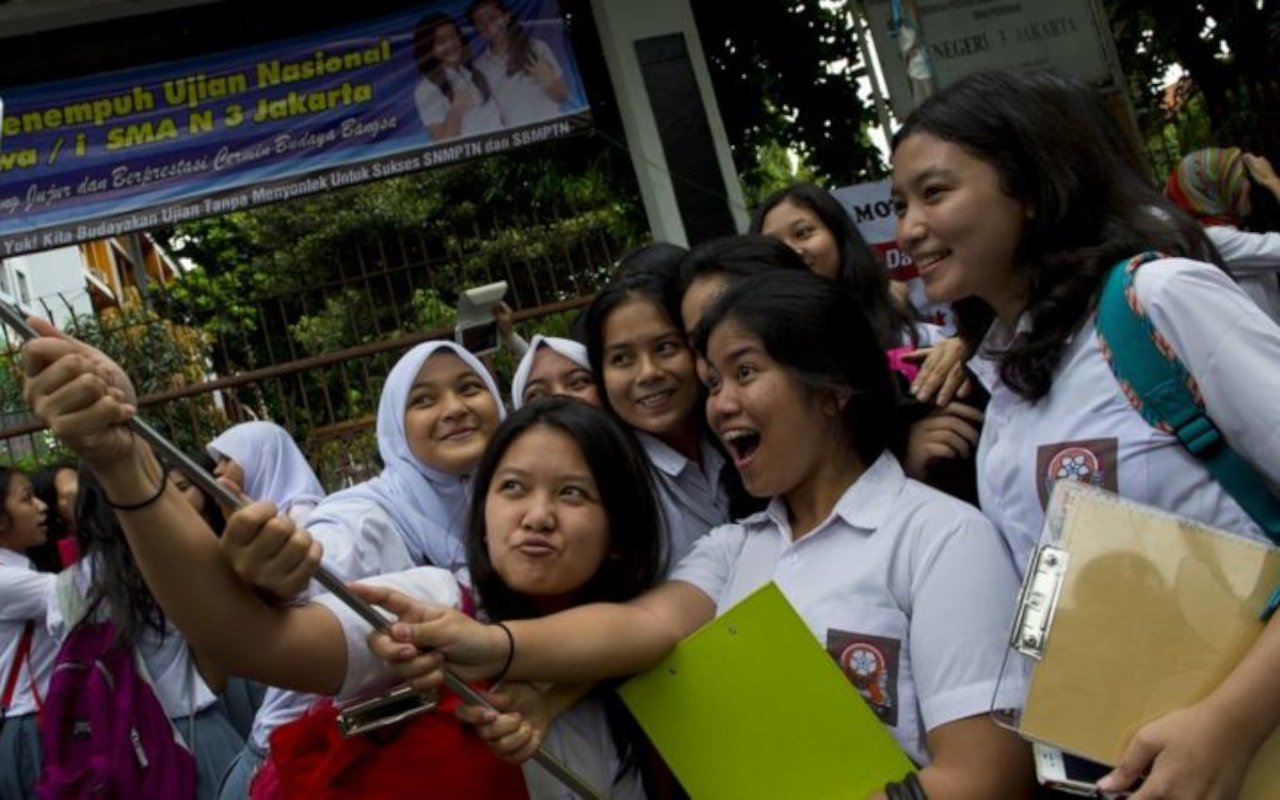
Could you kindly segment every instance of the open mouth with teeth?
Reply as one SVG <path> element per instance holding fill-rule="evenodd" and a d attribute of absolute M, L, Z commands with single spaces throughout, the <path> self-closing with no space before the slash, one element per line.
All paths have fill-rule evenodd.
<path fill-rule="evenodd" d="M 736 464 L 740 465 L 748 461 L 758 448 L 761 442 L 760 434 L 754 430 L 742 428 L 737 428 L 722 433 L 722 440 L 732 453 Z"/>

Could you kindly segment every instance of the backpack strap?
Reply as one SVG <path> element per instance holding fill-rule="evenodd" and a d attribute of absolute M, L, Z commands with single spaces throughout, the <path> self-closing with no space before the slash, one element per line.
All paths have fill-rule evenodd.
<path fill-rule="evenodd" d="M 5 683 L 3 691 L 0 695 L 0 721 L 5 718 L 10 707 L 16 688 L 18 678 L 24 661 L 30 666 L 30 652 L 34 635 L 34 620 L 30 620 L 25 624 L 13 662 Z M 32 677 L 32 685 L 34 693 L 34 677 Z M 37 695 L 37 706 L 41 705 Z"/>
<path fill-rule="evenodd" d="M 1151 426 L 1175 436 L 1189 452 L 1201 460 L 1215 480 L 1229 493 L 1275 543 L 1280 545 L 1280 500 L 1254 468 L 1232 449 L 1207 414 L 1197 383 L 1141 308 L 1132 280 L 1139 266 L 1164 256 L 1148 251 L 1115 265 L 1106 279 L 1098 304 L 1096 324 L 1103 354 L 1131 404 Z"/>

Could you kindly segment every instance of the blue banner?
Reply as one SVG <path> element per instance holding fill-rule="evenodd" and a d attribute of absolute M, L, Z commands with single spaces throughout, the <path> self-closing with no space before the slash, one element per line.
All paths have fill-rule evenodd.
<path fill-rule="evenodd" d="M 3 135 L 0 139 L 0 256 L 10 256 L 146 229 L 457 162 L 572 134 L 590 128 L 590 112 L 556 0 L 453 0 L 340 29 L 238 51 L 4 92 Z"/>

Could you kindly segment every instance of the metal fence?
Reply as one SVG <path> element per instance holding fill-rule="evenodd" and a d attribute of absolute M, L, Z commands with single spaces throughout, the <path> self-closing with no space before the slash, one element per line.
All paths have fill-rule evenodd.
<path fill-rule="evenodd" d="M 441 306 L 453 304 L 452 292 L 471 285 L 504 279 L 509 285 L 507 299 L 524 329 L 563 328 L 566 319 L 587 303 L 620 254 L 634 243 L 601 215 L 569 209 L 535 208 L 494 213 L 464 230 L 423 229 L 397 232 L 363 242 L 336 256 L 338 280 L 262 295 L 252 304 L 257 323 L 246 330 L 212 335 L 204 333 L 220 310 L 175 322 L 165 314 L 163 296 L 156 302 L 161 314 L 139 311 L 102 315 L 82 333 L 126 365 L 140 390 L 140 414 L 180 445 L 195 451 L 230 424 L 251 419 L 271 419 L 288 429 L 302 446 L 329 490 L 361 480 L 379 468 L 372 428 L 382 382 L 398 356 L 420 341 L 453 336 L 452 321 L 438 319 Z M 66 456 L 56 439 L 21 406 L 18 345 L 0 325 L 3 367 L 0 371 L 0 459 L 32 469 Z M 343 311 L 324 351 L 305 335 L 306 320 L 322 319 L 335 307 Z M 513 367 L 512 356 L 500 352 L 489 361 L 503 386 Z M 447 284 L 434 310 L 418 308 L 422 290 L 439 289 Z M 181 366 L 153 355 L 186 341 Z M 543 232 L 534 243 L 509 241 L 511 230 Z"/>

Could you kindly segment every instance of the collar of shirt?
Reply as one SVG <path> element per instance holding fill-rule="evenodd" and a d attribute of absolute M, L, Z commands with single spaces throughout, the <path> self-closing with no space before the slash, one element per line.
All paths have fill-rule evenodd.
<path fill-rule="evenodd" d="M 24 554 L 4 547 L 0 547 L 0 565 L 11 567 L 20 568 L 33 569 L 32 561 Z"/>
<path fill-rule="evenodd" d="M 799 541 L 805 541 L 829 528 L 838 520 L 855 529 L 871 533 L 878 529 L 890 512 L 906 484 L 906 476 L 895 457 L 886 451 L 851 485 L 844 491 L 825 520 Z M 775 496 L 765 510 L 743 520 L 741 524 L 747 527 L 772 527 L 791 540 L 791 530 L 785 500 Z"/>
<path fill-rule="evenodd" d="M 650 434 L 637 431 L 639 440 L 650 461 L 658 470 L 672 477 L 677 477 L 691 464 L 691 460 Z M 699 437 L 699 450 L 701 458 L 701 468 L 704 474 L 714 478 L 718 477 L 719 472 L 724 463 L 724 458 L 705 438 Z"/>

